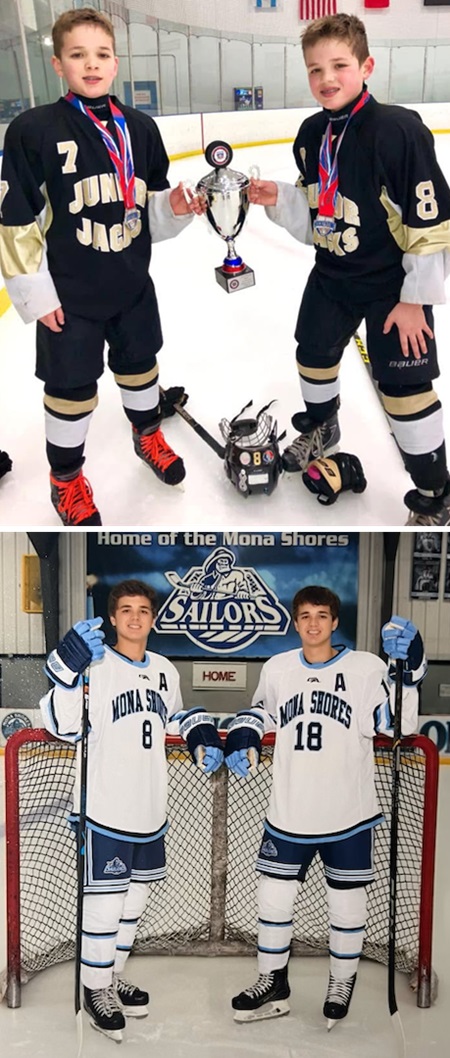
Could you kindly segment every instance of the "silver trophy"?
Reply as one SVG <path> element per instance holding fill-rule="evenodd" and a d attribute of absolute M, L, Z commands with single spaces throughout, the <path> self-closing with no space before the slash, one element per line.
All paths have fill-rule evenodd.
<path fill-rule="evenodd" d="M 214 141 L 208 145 L 205 151 L 205 159 L 214 169 L 197 183 L 196 192 L 205 197 L 207 202 L 206 214 L 209 222 L 214 229 L 227 243 L 227 254 L 221 266 L 215 268 L 216 280 L 228 293 L 254 285 L 255 279 L 253 270 L 245 264 L 235 250 L 234 240 L 242 229 L 249 207 L 248 191 L 250 180 L 248 176 L 227 167 L 233 156 L 232 148 L 226 143 L 221 141 Z"/>

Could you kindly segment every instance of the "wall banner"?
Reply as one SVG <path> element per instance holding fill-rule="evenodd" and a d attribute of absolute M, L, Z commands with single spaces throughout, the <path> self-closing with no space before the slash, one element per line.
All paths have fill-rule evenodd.
<path fill-rule="evenodd" d="M 107 597 L 113 585 L 121 580 L 133 578 L 148 582 L 158 593 L 159 612 L 149 639 L 149 648 L 169 657 L 198 657 L 208 653 L 220 657 L 264 658 L 298 646 L 299 640 L 290 616 L 292 599 L 297 590 L 309 584 L 324 584 L 339 595 L 342 605 L 340 624 L 333 641 L 355 647 L 358 588 L 358 533 L 290 532 L 173 532 L 101 532 L 88 534 L 88 578 L 93 587 L 95 613 L 104 616 L 108 642 L 114 642 L 114 635 L 107 619 Z"/>

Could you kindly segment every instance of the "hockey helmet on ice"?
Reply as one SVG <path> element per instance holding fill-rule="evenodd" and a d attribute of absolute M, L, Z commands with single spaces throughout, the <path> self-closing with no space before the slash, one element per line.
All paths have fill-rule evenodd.
<path fill-rule="evenodd" d="M 277 424 L 267 412 L 270 404 L 265 406 L 253 417 L 243 415 L 251 405 L 251 401 L 230 421 L 223 419 L 220 423 L 220 429 L 225 442 L 225 451 L 224 462 L 227 475 L 239 492 L 246 497 L 253 493 L 270 494 L 276 486 L 281 470 L 281 460 L 277 432 Z"/>

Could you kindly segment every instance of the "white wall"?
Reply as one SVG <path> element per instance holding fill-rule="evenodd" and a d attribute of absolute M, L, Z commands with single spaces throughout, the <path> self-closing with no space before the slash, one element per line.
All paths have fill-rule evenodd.
<path fill-rule="evenodd" d="M 298 38 L 306 24 L 300 22 L 298 15 L 298 0 L 281 0 L 280 11 L 255 12 L 252 0 L 128 0 L 127 7 L 164 20 L 195 26 L 268 36 Z M 361 0 L 340 0 L 338 7 L 349 14 L 357 14 L 365 23 L 370 41 L 406 40 L 413 39 L 421 42 L 427 39 L 450 39 L 450 8 L 424 7 L 423 0 L 393 0 L 389 8 L 378 10 L 366 10 Z"/>

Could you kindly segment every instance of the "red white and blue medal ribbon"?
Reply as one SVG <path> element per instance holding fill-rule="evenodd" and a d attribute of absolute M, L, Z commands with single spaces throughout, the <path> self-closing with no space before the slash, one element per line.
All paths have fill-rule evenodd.
<path fill-rule="evenodd" d="M 140 213 L 136 206 L 135 173 L 131 143 L 127 125 L 124 115 L 113 102 L 110 98 L 109 105 L 117 134 L 119 146 L 109 131 L 96 116 L 73 92 L 69 91 L 65 97 L 66 101 L 79 110 L 93 122 L 101 136 L 118 177 L 123 197 L 125 208 L 124 224 L 132 231 L 140 221 Z"/>
<path fill-rule="evenodd" d="M 349 115 L 337 141 L 334 156 L 332 160 L 332 122 L 330 121 L 323 137 L 320 150 L 318 183 L 319 187 L 318 200 L 318 214 L 313 223 L 314 230 L 320 235 L 326 236 L 334 232 L 336 225 L 334 217 L 335 206 L 338 190 L 338 152 L 351 118 L 371 99 L 369 91 L 365 91 Z"/>

